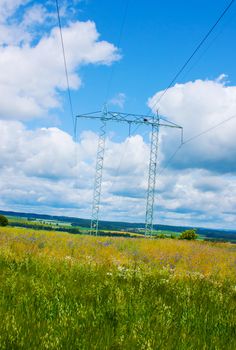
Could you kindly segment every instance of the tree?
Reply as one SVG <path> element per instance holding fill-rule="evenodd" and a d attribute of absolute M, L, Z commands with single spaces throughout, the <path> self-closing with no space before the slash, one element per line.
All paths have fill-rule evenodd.
<path fill-rule="evenodd" d="M 196 233 L 196 229 L 188 229 L 190 230 L 183 231 L 179 237 L 179 239 L 191 240 L 195 240 L 196 239 L 198 235 Z"/>
<path fill-rule="evenodd" d="M 0 215 L 0 226 L 7 226 L 8 224 L 8 220 L 4 215 Z"/>

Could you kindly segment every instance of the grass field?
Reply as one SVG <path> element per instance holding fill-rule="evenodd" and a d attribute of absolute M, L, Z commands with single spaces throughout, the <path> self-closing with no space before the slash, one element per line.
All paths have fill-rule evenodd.
<path fill-rule="evenodd" d="M 195 349 L 236 349 L 236 246 L 232 244 L 216 244 L 198 241 L 194 242 L 166 239 L 138 239 L 79 236 L 53 232 L 16 228 L 0 228 L 0 349 L 102 349 L 145 349 Z"/>

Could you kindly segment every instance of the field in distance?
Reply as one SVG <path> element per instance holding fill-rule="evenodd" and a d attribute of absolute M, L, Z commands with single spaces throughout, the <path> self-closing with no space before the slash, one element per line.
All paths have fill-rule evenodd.
<path fill-rule="evenodd" d="M 188 349 L 236 349 L 236 343 L 236 245 L 228 243 L 215 243 L 200 241 L 188 241 L 168 239 L 161 240 L 149 239 L 129 239 L 118 237 L 93 237 L 86 235 L 73 235 L 66 233 L 19 228 L 6 227 L 0 229 L 0 276 L 1 280 L 0 301 L 0 349 L 7 349 L 129 349 L 164 349 L 169 350 Z"/>
<path fill-rule="evenodd" d="M 0 211 L 0 214 L 7 216 L 11 226 L 32 228 L 37 229 L 64 231 L 75 234 L 83 234 L 89 233 L 90 221 L 91 220 L 85 219 L 61 216 L 55 216 L 40 214 L 20 213 Z M 141 223 L 115 222 L 106 221 L 100 221 L 99 226 L 99 235 L 106 236 L 137 237 L 143 237 L 145 230 L 145 225 Z M 236 243 L 236 230 L 211 229 L 205 228 L 196 228 L 196 232 L 198 235 L 198 239 L 214 241 L 232 242 Z M 178 237 L 181 233 L 187 229 L 191 229 L 193 227 L 160 225 L 154 225 L 154 235 L 161 235 L 165 237 Z"/>

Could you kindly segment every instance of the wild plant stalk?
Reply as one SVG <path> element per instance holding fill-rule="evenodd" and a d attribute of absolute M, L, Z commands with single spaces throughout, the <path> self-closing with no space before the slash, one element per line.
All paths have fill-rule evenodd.
<path fill-rule="evenodd" d="M 13 232 L 5 229 L 0 234 L 1 247 L 0 252 L 0 348 L 5 350 L 14 349 L 121 349 L 178 349 L 236 349 L 236 295 L 234 270 L 235 248 L 231 245 L 216 246 L 202 243 L 180 242 L 172 240 L 170 246 L 167 239 L 164 246 L 157 241 L 143 241 L 119 239 L 106 239 L 85 237 L 72 237 L 68 235 L 18 230 Z M 206 262 L 215 261 L 214 265 L 203 271 L 204 261 L 197 263 L 196 256 L 190 255 L 194 246 L 196 255 Z M 226 263 L 220 267 L 214 259 L 214 251 L 218 253 L 220 264 Z M 210 249 L 213 256 L 210 261 L 206 253 Z M 228 253 L 227 259 L 223 260 L 222 250 Z M 163 251 L 158 253 L 155 247 Z M 223 273 L 224 269 L 231 272 Z"/>

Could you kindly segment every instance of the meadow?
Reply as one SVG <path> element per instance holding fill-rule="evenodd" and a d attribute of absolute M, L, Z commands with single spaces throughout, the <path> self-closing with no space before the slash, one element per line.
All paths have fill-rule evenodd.
<path fill-rule="evenodd" d="M 72 235 L 67 233 L 44 231 L 22 228 L 5 227 L 0 229 L 0 349 L 90 349 L 123 349 L 152 350 L 161 349 L 215 349 L 236 349 L 236 245 L 228 243 L 213 243 L 201 241 L 186 241 L 175 239 L 156 239 L 109 237 L 92 237 L 85 235 Z"/>

